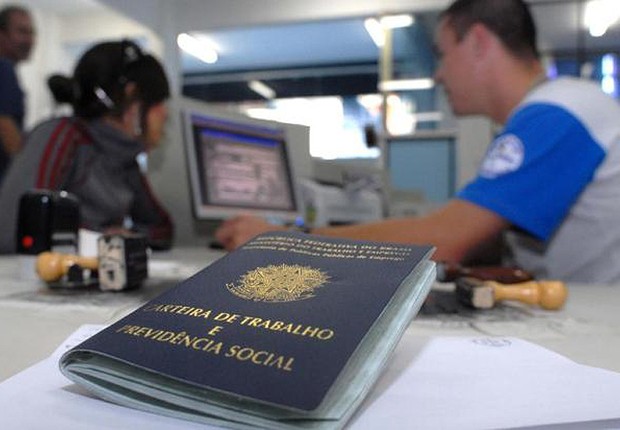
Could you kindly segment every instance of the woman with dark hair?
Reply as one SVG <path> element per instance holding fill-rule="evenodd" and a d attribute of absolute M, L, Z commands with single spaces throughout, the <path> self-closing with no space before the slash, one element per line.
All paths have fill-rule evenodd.
<path fill-rule="evenodd" d="M 39 124 L 26 138 L 23 150 L 13 162 L 0 191 L 0 252 L 16 252 L 16 231 L 19 200 L 22 194 L 32 189 L 63 190 L 75 195 L 79 199 L 81 227 L 101 232 L 121 229 L 139 232 L 147 237 L 150 246 L 156 249 L 169 249 L 172 239 L 173 227 L 169 216 L 154 196 L 136 160 L 137 155 L 156 146 L 161 139 L 167 114 L 166 100 L 170 94 L 168 81 L 162 66 L 153 56 L 146 54 L 134 43 L 130 41 L 100 43 L 90 48 L 79 60 L 72 78 L 57 75 L 50 78 L 48 84 L 57 102 L 71 104 L 74 114 L 70 117 L 55 118 Z"/>

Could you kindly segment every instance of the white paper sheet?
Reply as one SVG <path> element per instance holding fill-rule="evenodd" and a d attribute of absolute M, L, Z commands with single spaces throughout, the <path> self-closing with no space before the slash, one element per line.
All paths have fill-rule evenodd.
<path fill-rule="evenodd" d="M 574 423 L 582 423 L 577 428 L 598 428 L 620 428 L 620 373 L 577 364 L 565 357 L 534 344 L 516 338 L 478 337 L 439 337 L 430 340 L 418 355 L 410 354 L 414 346 L 411 337 L 404 336 L 392 362 L 355 419 L 351 429 L 467 429 L 512 428 Z"/>
<path fill-rule="evenodd" d="M 620 428 L 620 374 L 577 364 L 560 355 L 528 342 L 513 338 L 438 337 L 428 341 L 406 335 L 398 347 L 392 361 L 350 425 L 351 429 L 466 429 L 509 428 L 563 424 L 568 428 Z M 13 429 L 56 428 L 66 430 L 147 428 L 151 430 L 184 429 L 207 429 L 212 427 L 146 413 L 110 404 L 92 397 L 60 374 L 57 363 L 60 356 L 64 351 L 99 330 L 103 326 L 84 326 L 68 339 L 47 359 L 0 384 L 0 428 Z"/>

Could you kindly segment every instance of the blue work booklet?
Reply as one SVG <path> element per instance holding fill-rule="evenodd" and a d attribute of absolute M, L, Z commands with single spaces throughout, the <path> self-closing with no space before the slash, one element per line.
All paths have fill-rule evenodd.
<path fill-rule="evenodd" d="M 63 355 L 59 367 L 67 377 L 104 399 L 127 406 L 180 418 L 235 428 L 306 429 L 330 429 L 343 427 L 372 387 L 402 334 L 423 303 L 435 278 L 435 268 L 430 259 L 433 247 L 348 240 L 294 233 L 279 233 L 260 235 Z"/>

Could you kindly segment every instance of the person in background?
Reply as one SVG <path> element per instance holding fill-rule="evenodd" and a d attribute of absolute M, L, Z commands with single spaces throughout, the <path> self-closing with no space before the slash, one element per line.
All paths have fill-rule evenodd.
<path fill-rule="evenodd" d="M 32 19 L 28 10 L 19 6 L 6 6 L 0 10 L 0 185 L 11 160 L 22 147 L 22 133 L 25 110 L 24 93 L 19 83 L 15 68 L 18 63 L 28 59 L 35 43 L 35 32 Z"/>
<path fill-rule="evenodd" d="M 427 242 L 436 246 L 435 260 L 457 263 L 465 262 L 488 243 L 503 234 L 511 254 L 505 263 L 518 266 L 541 278 L 553 278 L 566 281 L 607 283 L 620 282 L 620 107 L 617 101 L 603 93 L 595 83 L 566 77 L 550 80 L 546 78 L 536 45 L 536 28 L 527 4 L 521 0 L 457 0 L 441 13 L 435 37 L 439 63 L 435 78 L 444 88 L 456 115 L 482 114 L 503 127 L 488 149 L 476 177 L 445 205 L 427 216 L 390 219 L 368 224 L 311 229 L 315 234 L 415 244 Z M 258 233 L 279 228 L 260 219 L 244 216 L 225 221 L 216 233 L 216 238 L 228 249 L 234 249 Z"/>
<path fill-rule="evenodd" d="M 169 96 L 169 83 L 161 64 L 152 56 L 144 53 L 135 43 L 126 40 L 96 44 L 79 59 L 72 78 L 57 75 L 50 78 L 48 83 L 56 100 L 61 103 L 68 102 L 73 106 L 74 116 L 55 118 L 40 123 L 26 136 L 24 148 L 13 161 L 0 191 L 0 252 L 9 253 L 16 251 L 16 231 L 20 195 L 32 189 L 64 190 L 75 195 L 79 199 L 82 228 L 103 232 L 131 230 L 147 236 L 149 246 L 155 249 L 168 249 L 172 244 L 173 227 L 170 217 L 154 196 L 146 178 L 136 160 L 136 156 L 157 146 L 162 137 L 167 114 L 166 100 Z"/>

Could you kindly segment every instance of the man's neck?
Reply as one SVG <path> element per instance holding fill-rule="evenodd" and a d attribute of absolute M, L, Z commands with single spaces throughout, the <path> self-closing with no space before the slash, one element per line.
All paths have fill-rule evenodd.
<path fill-rule="evenodd" d="M 499 77 L 496 83 L 497 87 L 496 97 L 492 102 L 492 111 L 490 115 L 493 120 L 499 124 L 505 124 L 512 112 L 522 101 L 532 89 L 541 83 L 547 78 L 544 69 L 539 61 L 535 61 L 530 63 L 519 63 L 518 67 L 504 68 L 513 72 L 509 73 L 498 74 Z"/>

